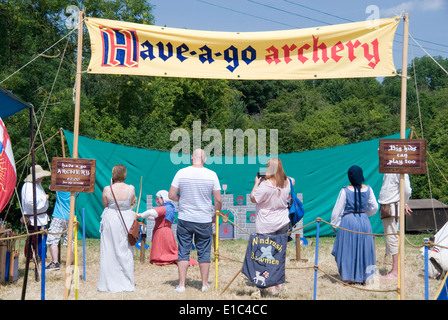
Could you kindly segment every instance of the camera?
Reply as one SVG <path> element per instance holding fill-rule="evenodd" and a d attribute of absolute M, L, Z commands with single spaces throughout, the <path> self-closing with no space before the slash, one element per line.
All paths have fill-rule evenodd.
<path fill-rule="evenodd" d="M 265 172 L 257 172 L 257 177 L 259 178 L 263 178 L 261 179 L 265 178 L 266 175 Z"/>

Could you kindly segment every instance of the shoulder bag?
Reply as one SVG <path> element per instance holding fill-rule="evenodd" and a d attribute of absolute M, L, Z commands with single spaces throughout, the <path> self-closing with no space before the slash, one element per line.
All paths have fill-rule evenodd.
<path fill-rule="evenodd" d="M 303 204 L 297 196 L 297 195 L 294 191 L 293 185 L 291 179 L 288 178 L 288 179 L 290 183 L 291 193 L 291 197 L 288 204 L 289 214 L 290 221 L 293 228 L 302 218 L 303 218 L 304 214 Z"/>
<path fill-rule="evenodd" d="M 395 202 L 395 203 L 380 205 L 380 218 L 383 219 L 387 218 L 392 217 L 391 205 L 394 205 L 395 207 L 395 220 L 397 223 L 398 219 L 398 202 Z"/>
<path fill-rule="evenodd" d="M 118 210 L 128 235 L 128 240 L 130 245 L 133 246 L 136 244 L 139 238 L 140 234 L 140 226 L 137 220 L 134 219 L 133 223 L 129 231 L 128 230 L 125 222 L 122 215 L 116 199 L 111 184 L 110 188 L 112 194 Z"/>

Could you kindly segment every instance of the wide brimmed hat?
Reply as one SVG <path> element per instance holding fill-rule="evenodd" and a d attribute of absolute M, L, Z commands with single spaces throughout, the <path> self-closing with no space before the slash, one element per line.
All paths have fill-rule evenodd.
<path fill-rule="evenodd" d="M 51 172 L 49 171 L 43 170 L 41 166 L 39 165 L 35 165 L 35 174 L 36 180 L 47 176 L 51 176 Z M 30 170 L 30 174 L 25 178 L 24 182 L 32 182 L 32 172 L 33 168 L 31 166 Z"/>

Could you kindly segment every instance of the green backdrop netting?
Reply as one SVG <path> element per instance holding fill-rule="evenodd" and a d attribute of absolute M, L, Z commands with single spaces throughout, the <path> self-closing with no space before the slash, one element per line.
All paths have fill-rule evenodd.
<path fill-rule="evenodd" d="M 303 198 L 305 214 L 303 222 L 305 226 L 319 217 L 330 223 L 332 210 L 341 188 L 349 183 L 347 176 L 347 171 L 350 166 L 357 165 L 363 169 L 366 184 L 370 185 L 374 191 L 377 198 L 382 184 L 382 175 L 379 171 L 378 155 L 379 139 L 397 139 L 401 137 L 398 133 L 390 136 L 358 143 L 330 148 L 285 154 L 280 154 L 286 174 L 296 179 L 295 192 L 303 194 Z M 126 183 L 135 185 L 137 198 L 140 191 L 140 181 L 143 181 L 139 211 L 143 212 L 146 207 L 146 195 L 154 195 L 161 189 L 169 190 L 174 174 L 181 168 L 190 164 L 173 164 L 170 156 L 178 156 L 171 153 L 125 146 L 91 139 L 79 135 L 78 150 L 78 158 L 96 159 L 96 166 L 95 189 L 94 193 L 81 193 L 76 200 L 76 214 L 81 222 L 81 211 L 85 209 L 85 233 L 87 238 L 100 238 L 99 227 L 103 210 L 102 201 L 102 191 L 105 186 L 110 184 L 112 166 L 123 163 L 128 169 Z M 235 203 L 238 196 L 246 197 L 252 189 L 256 173 L 265 165 L 248 157 L 219 158 L 209 157 L 206 166 L 216 172 L 221 184 L 227 184 L 226 194 L 234 194 Z M 379 213 L 370 218 L 374 233 L 384 233 Z M 334 236 L 331 226 L 325 223 L 320 226 L 320 236 Z M 63 130 L 72 156 L 73 150 L 73 133 Z M 316 236 L 316 224 L 312 224 L 304 229 L 304 236 Z M 406 133 L 407 137 L 410 129 Z"/>

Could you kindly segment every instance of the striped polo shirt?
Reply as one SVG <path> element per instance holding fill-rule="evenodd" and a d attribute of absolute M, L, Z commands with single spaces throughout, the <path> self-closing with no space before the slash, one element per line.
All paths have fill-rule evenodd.
<path fill-rule="evenodd" d="M 179 189 L 180 196 L 179 199 L 179 208 L 178 219 L 186 221 L 201 223 L 207 223 L 212 221 L 212 216 L 214 213 L 214 209 L 212 199 L 212 190 L 221 190 L 220 184 L 217 176 L 215 172 L 205 167 L 197 167 L 189 166 L 178 171 L 175 176 L 171 184 L 174 187 Z"/>

